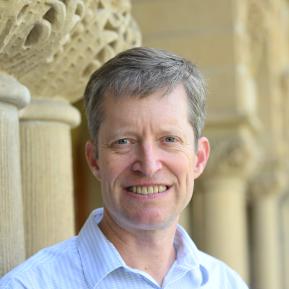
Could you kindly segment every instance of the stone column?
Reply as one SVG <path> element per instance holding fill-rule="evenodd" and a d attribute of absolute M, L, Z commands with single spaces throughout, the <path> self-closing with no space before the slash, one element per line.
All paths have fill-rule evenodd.
<path fill-rule="evenodd" d="M 249 270 L 247 224 L 247 193 L 247 181 L 254 163 L 254 150 L 253 139 L 248 128 L 237 126 L 232 130 L 227 129 L 219 130 L 215 127 L 213 133 L 208 129 L 207 135 L 211 141 L 212 152 L 207 169 L 201 181 L 202 185 L 203 221 L 204 226 L 202 234 L 202 238 L 204 243 L 204 249 L 211 254 L 223 260 L 231 266 L 248 282 L 249 280 Z"/>
<path fill-rule="evenodd" d="M 223 175 L 206 179 L 204 186 L 205 191 L 203 195 L 204 201 L 204 208 L 205 214 L 204 219 L 205 231 L 204 233 L 206 250 L 213 255 L 223 260 L 237 270 L 244 279 L 248 281 L 248 249 L 246 215 L 246 180 L 242 179 L 237 176 L 229 176 Z"/>
<path fill-rule="evenodd" d="M 27 105 L 30 99 L 30 95 L 28 90 L 13 78 L 4 74 L 0 74 L 0 168 L 0 245 L 0 276 L 1 276 L 19 263 L 25 259 L 25 254 L 23 220 L 23 212 L 21 192 L 20 157 L 19 148 L 19 128 L 18 109 Z"/>
<path fill-rule="evenodd" d="M 282 243 L 281 238 L 282 215 L 281 214 L 281 193 L 286 186 L 286 174 L 282 174 L 277 168 L 266 172 L 264 168 L 262 170 L 262 174 L 255 179 L 252 189 L 253 198 L 252 199 L 252 246 L 253 274 L 254 272 L 253 284 L 255 289 L 284 289 L 282 282 L 283 266 L 281 248 Z M 274 167 L 273 163 L 271 166 Z"/>
<path fill-rule="evenodd" d="M 27 257 L 40 249 L 46 246 L 70 237 L 74 234 L 74 213 L 73 190 L 72 162 L 70 128 L 76 126 L 80 121 L 80 116 L 78 111 L 65 101 L 60 101 L 44 99 L 34 99 L 31 104 L 21 111 L 20 133 L 22 146 L 21 145 L 22 167 L 22 179 L 24 210 L 26 249 Z"/>

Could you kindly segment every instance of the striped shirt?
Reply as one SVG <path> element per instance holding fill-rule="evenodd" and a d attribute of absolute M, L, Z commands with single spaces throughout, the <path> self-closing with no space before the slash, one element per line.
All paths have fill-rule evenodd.
<path fill-rule="evenodd" d="M 176 259 L 165 277 L 161 286 L 148 274 L 142 271 L 127 266 L 119 253 L 112 243 L 104 236 L 98 226 L 103 214 L 103 209 L 98 209 L 93 211 L 80 232 L 79 235 L 56 245 L 42 250 L 33 256 L 4 276 L 0 281 L 0 289 L 7 289 L 104 289 L 134 289 L 139 288 L 146 289 L 153 288 L 180 289 L 192 288 L 215 289 L 249 289 L 237 274 L 222 262 L 198 250 L 190 238 L 182 227 L 178 226 L 174 242 L 177 254 Z"/>

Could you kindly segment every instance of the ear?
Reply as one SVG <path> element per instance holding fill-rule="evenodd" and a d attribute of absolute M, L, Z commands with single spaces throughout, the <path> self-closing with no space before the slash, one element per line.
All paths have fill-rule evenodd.
<path fill-rule="evenodd" d="M 86 160 L 91 171 L 94 176 L 99 180 L 100 180 L 100 173 L 97 156 L 95 144 L 91 141 L 87 141 L 87 142 L 85 146 L 85 152 Z"/>
<path fill-rule="evenodd" d="M 205 137 L 201 137 L 198 141 L 198 149 L 196 155 L 197 159 L 196 161 L 194 170 L 195 174 L 195 178 L 199 177 L 201 175 L 205 168 L 210 154 L 210 147 L 208 139 Z"/>

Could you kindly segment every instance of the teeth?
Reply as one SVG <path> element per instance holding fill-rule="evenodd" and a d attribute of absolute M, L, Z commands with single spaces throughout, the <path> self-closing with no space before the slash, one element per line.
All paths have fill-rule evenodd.
<path fill-rule="evenodd" d="M 129 187 L 129 191 L 139 194 L 147 195 L 148 194 L 159 193 L 164 192 L 167 188 L 166 186 L 162 185 L 156 185 L 152 186 L 133 186 Z"/>
<path fill-rule="evenodd" d="M 154 192 L 154 187 L 153 186 L 149 186 L 147 189 L 147 193 L 150 194 Z"/>

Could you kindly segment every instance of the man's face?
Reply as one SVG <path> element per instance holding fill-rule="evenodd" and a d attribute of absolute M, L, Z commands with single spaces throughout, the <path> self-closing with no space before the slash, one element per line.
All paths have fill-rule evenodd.
<path fill-rule="evenodd" d="M 179 215 L 189 202 L 193 194 L 194 179 L 200 175 L 204 168 L 209 154 L 209 146 L 206 138 L 200 138 L 197 153 L 194 146 L 194 136 L 193 129 L 188 119 L 187 97 L 183 86 L 179 85 L 164 97 L 160 91 L 142 99 L 131 97 L 125 97 L 117 100 L 107 97 L 104 104 L 105 118 L 100 127 L 98 138 L 98 158 L 96 159 L 90 142 L 87 146 L 87 156 L 91 169 L 101 182 L 102 195 L 105 210 L 104 219 L 108 216 L 118 225 L 125 229 L 150 230 L 161 229 L 176 223 Z"/>

